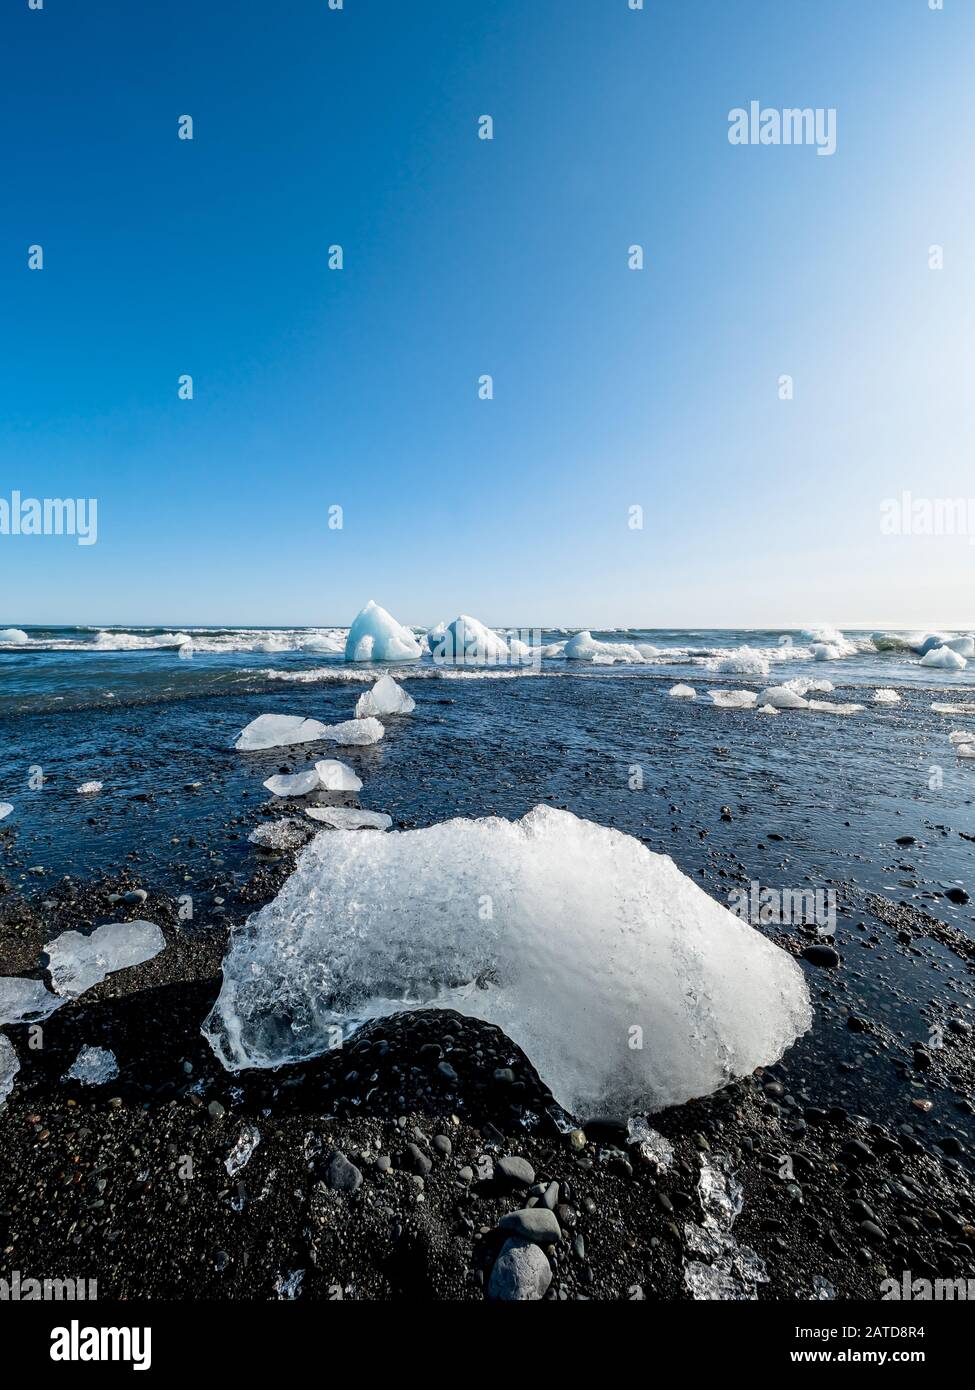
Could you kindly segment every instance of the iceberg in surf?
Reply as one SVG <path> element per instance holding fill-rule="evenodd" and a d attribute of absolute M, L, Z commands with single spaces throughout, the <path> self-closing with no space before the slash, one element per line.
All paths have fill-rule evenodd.
<path fill-rule="evenodd" d="M 472 616 L 462 614 L 444 627 L 435 647 L 431 648 L 434 659 L 438 661 L 476 664 L 500 662 L 507 662 L 511 655 L 506 640 Z M 428 634 L 429 640 L 437 629 Z"/>
<path fill-rule="evenodd" d="M 662 1108 L 701 1095 L 778 1058 L 811 1024 L 810 998 L 801 970 L 791 957 L 702 890 L 667 857 L 652 853 L 636 839 L 553 808 L 538 806 L 519 821 L 457 819 L 422 829 L 378 835 L 320 834 L 300 853 L 295 871 L 274 900 L 231 933 L 220 994 L 202 1029 L 219 1059 L 230 1070 L 284 1065 L 327 1051 L 339 1026 L 346 1035 L 365 1020 L 421 1007 L 446 1007 L 494 1023 L 524 1049 L 561 1104 L 581 1116 Z"/>
<path fill-rule="evenodd" d="M 6 802 L 0 802 L 0 822 L 13 813 L 14 807 L 12 803 Z"/>
<path fill-rule="evenodd" d="M 766 688 L 758 697 L 761 703 L 776 709 L 805 709 L 809 708 L 809 702 L 793 688 L 787 685 Z"/>
<path fill-rule="evenodd" d="M 879 688 L 875 690 L 873 698 L 875 703 L 884 703 L 891 704 L 901 702 L 901 696 L 897 691 L 891 688 Z"/>
<path fill-rule="evenodd" d="M 756 703 L 758 698 L 757 693 L 744 690 L 714 690 L 708 693 L 714 705 L 720 708 L 746 708 L 753 707 Z"/>
<path fill-rule="evenodd" d="M 670 697 L 676 699 L 696 699 L 696 690 L 689 686 L 682 684 L 677 684 L 669 690 Z"/>
<path fill-rule="evenodd" d="M 570 660 L 589 661 L 599 665 L 604 661 L 640 664 L 644 661 L 644 656 L 635 645 L 623 643 L 608 642 L 593 638 L 590 631 L 579 631 L 565 643 L 563 650 L 564 657 Z"/>
<path fill-rule="evenodd" d="M 966 658 L 948 646 L 943 645 L 929 649 L 922 657 L 919 664 L 925 667 L 950 670 L 961 670 L 967 666 Z"/>
<path fill-rule="evenodd" d="M 355 708 L 355 717 L 359 719 L 370 716 L 382 716 L 411 713 L 415 708 L 415 701 L 390 675 L 382 675 L 372 688 L 360 695 Z"/>
<path fill-rule="evenodd" d="M 165 939 L 159 927 L 147 921 L 136 921 L 103 925 L 87 936 L 75 931 L 65 932 L 44 947 L 49 959 L 48 971 L 53 985 L 58 994 L 75 998 L 116 971 L 140 964 L 153 958 L 165 948 Z"/>
<path fill-rule="evenodd" d="M 233 747 L 239 751 L 256 751 L 276 747 L 296 745 L 307 742 L 319 741 L 326 737 L 326 726 L 319 721 L 298 716 L 266 714 L 253 719 L 242 731 Z"/>
<path fill-rule="evenodd" d="M 345 647 L 345 660 L 354 662 L 412 660 L 421 657 L 420 645 L 411 630 L 397 622 L 386 610 L 370 600 L 356 617 L 349 631 Z"/>
<path fill-rule="evenodd" d="M 14 645 L 19 646 L 28 644 L 30 640 L 27 633 L 22 630 L 13 628 L 0 629 L 0 644 L 7 645 Z"/>

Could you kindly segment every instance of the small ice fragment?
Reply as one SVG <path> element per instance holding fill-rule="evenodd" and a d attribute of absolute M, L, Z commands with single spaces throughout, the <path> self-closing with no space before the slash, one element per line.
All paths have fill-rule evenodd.
<path fill-rule="evenodd" d="M 388 814 L 351 808 L 320 806 L 306 807 L 306 813 L 311 819 L 330 825 L 335 829 L 352 830 L 368 828 L 387 831 L 392 825 L 392 819 Z"/>
<path fill-rule="evenodd" d="M 658 1175 L 665 1173 L 672 1165 L 674 1157 L 673 1147 L 668 1139 L 650 1126 L 644 1116 L 634 1116 L 628 1120 L 628 1144 L 637 1146 L 642 1156 L 656 1171 Z"/>
<path fill-rule="evenodd" d="M 758 697 L 756 693 L 744 690 L 714 690 L 709 692 L 713 704 L 720 708 L 748 708 L 755 705 Z"/>
<path fill-rule="evenodd" d="M 231 1176 L 235 1175 L 246 1166 L 260 1142 L 260 1133 L 256 1125 L 244 1124 L 241 1129 L 239 1136 L 225 1161 L 226 1172 Z"/>
<path fill-rule="evenodd" d="M 0 644 L 20 646 L 28 644 L 30 640 L 27 633 L 22 630 L 14 628 L 7 628 L 5 629 L 0 629 Z"/>
<path fill-rule="evenodd" d="M 685 1285 L 695 1300 L 749 1301 L 757 1298 L 757 1284 L 768 1282 L 768 1274 L 763 1260 L 749 1247 L 739 1246 L 732 1232 L 732 1226 L 742 1207 L 742 1188 L 731 1172 L 728 1155 L 716 1154 L 713 1162 L 703 1160 L 698 1183 L 698 1191 L 703 1215 L 702 1224 L 684 1223 L 685 1242 L 689 1250 L 708 1260 L 686 1260 L 684 1268 Z"/>
<path fill-rule="evenodd" d="M 879 688 L 875 690 L 873 698 L 875 703 L 897 703 L 901 702 L 901 696 L 896 690 L 889 688 Z"/>
<path fill-rule="evenodd" d="M 677 684 L 670 689 L 668 693 L 671 698 L 678 699 L 696 699 L 696 690 L 688 685 L 681 684 Z"/>
<path fill-rule="evenodd" d="M 944 645 L 966 659 L 975 657 L 975 639 L 970 635 L 949 639 Z"/>
<path fill-rule="evenodd" d="M 949 740 L 952 744 L 964 744 L 975 743 L 975 733 L 964 730 L 956 730 L 948 734 Z"/>
<path fill-rule="evenodd" d="M 815 661 L 839 660 L 843 656 L 843 652 L 837 645 L 830 643 L 815 643 L 810 647 Z"/>
<path fill-rule="evenodd" d="M 762 704 L 774 707 L 776 709 L 805 709 L 809 708 L 809 702 L 793 688 L 789 684 L 766 688 L 758 697 Z"/>
<path fill-rule="evenodd" d="M 0 822 L 6 818 L 13 812 L 14 808 L 13 804 L 6 802 L 0 802 Z"/>
<path fill-rule="evenodd" d="M 966 668 L 967 664 L 966 658 L 947 646 L 940 646 L 929 650 L 921 657 L 919 665 L 927 667 L 950 670 L 960 670 Z"/>
<path fill-rule="evenodd" d="M 370 691 L 364 692 L 358 699 L 355 710 L 355 718 L 360 719 L 370 716 L 382 716 L 411 713 L 415 708 L 415 701 L 389 674 L 380 677 Z"/>
<path fill-rule="evenodd" d="M 768 676 L 770 667 L 768 658 L 755 648 L 745 645 L 713 664 L 713 669 L 719 673 L 740 675 L 748 677 Z"/>
<path fill-rule="evenodd" d="M 10 1040 L 4 1035 L 0 1033 L 0 1106 L 4 1103 L 11 1093 L 13 1088 L 14 1080 L 20 1069 L 20 1063 L 16 1052 Z"/>
<path fill-rule="evenodd" d="M 759 706 L 757 712 L 776 716 L 781 712 L 778 708 L 770 704 L 764 704 Z"/>
<path fill-rule="evenodd" d="M 321 740 L 324 736 L 325 725 L 316 720 L 290 715 L 264 714 L 251 721 L 240 733 L 234 747 L 237 751 L 253 751 L 282 746 L 289 746 Z"/>
<path fill-rule="evenodd" d="M 608 642 L 594 639 L 589 631 L 585 630 L 577 633 L 565 643 L 563 650 L 564 658 L 571 660 L 589 661 L 595 664 L 609 664 L 617 661 L 627 663 L 643 663 L 645 658 L 635 645 L 617 642 Z"/>
<path fill-rule="evenodd" d="M 816 1274 L 812 1276 L 811 1285 L 812 1288 L 811 1299 L 815 1301 L 826 1301 L 836 1299 L 836 1291 L 833 1285 L 828 1282 L 823 1276 Z"/>
<path fill-rule="evenodd" d="M 410 630 L 397 622 L 386 610 L 370 600 L 354 619 L 349 631 L 345 647 L 345 659 L 350 662 L 412 660 L 421 657 L 420 644 Z"/>
<path fill-rule="evenodd" d="M 816 700 L 809 700 L 809 709 L 818 712 L 830 713 L 838 715 L 850 715 L 864 710 L 865 706 L 855 703 L 838 703 Z"/>
<path fill-rule="evenodd" d="M 308 840 L 308 831 L 301 823 L 287 819 L 281 819 L 276 821 L 260 825 L 251 832 L 248 838 L 250 842 L 261 848 L 276 850 L 286 850 L 302 846 Z"/>
<path fill-rule="evenodd" d="M 48 970 L 53 985 L 58 994 L 75 997 L 102 981 L 111 973 L 140 964 L 153 958 L 165 948 L 165 938 L 159 927 L 149 921 L 136 921 L 103 925 L 87 936 L 71 930 L 62 934 L 44 948 L 49 958 Z"/>
<path fill-rule="evenodd" d="M 38 1022 L 48 1017 L 66 1002 L 63 998 L 50 992 L 43 981 L 18 977 L 0 977 L 0 1024 L 15 1024 L 23 1022 Z"/>
<path fill-rule="evenodd" d="M 336 637 L 328 634 L 314 634 L 302 641 L 302 650 L 326 654 L 340 655 L 344 653 L 344 643 Z"/>
<path fill-rule="evenodd" d="M 335 759 L 323 759 L 315 764 L 323 788 L 329 791 L 356 792 L 362 789 L 363 782 L 347 764 Z"/>
<path fill-rule="evenodd" d="M 303 1268 L 291 1272 L 287 1275 L 279 1274 L 275 1281 L 274 1288 L 277 1298 L 281 1300 L 293 1301 L 299 1297 L 305 1272 Z"/>
<path fill-rule="evenodd" d="M 79 1052 L 75 1060 L 62 1080 L 76 1080 L 85 1085 L 98 1086 L 107 1084 L 118 1076 L 119 1070 L 115 1054 L 110 1050 L 95 1046 L 83 1046 Z"/>
<path fill-rule="evenodd" d="M 936 703 L 931 704 L 932 711 L 943 714 L 956 715 L 975 715 L 975 705 L 971 704 L 945 703 Z"/>
<path fill-rule="evenodd" d="M 264 781 L 263 786 L 277 797 L 300 797 L 321 789 L 321 780 L 316 768 L 311 768 L 292 775 L 281 774 L 273 776 Z"/>
<path fill-rule="evenodd" d="M 975 745 L 971 744 L 957 744 L 956 751 L 958 757 L 964 759 L 975 759 Z"/>
<path fill-rule="evenodd" d="M 373 716 L 351 719 L 334 725 L 322 726 L 321 737 L 345 746 L 363 746 L 375 743 L 383 738 L 385 730 L 381 722 Z"/>
<path fill-rule="evenodd" d="M 77 787 L 77 793 L 83 795 L 93 794 L 99 792 L 103 789 L 103 783 L 99 781 L 89 781 L 81 784 Z"/>

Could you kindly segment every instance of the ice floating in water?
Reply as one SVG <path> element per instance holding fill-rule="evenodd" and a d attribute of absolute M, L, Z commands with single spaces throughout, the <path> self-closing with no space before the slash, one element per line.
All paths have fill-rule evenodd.
<path fill-rule="evenodd" d="M 763 704 L 777 709 L 805 709 L 809 708 L 809 702 L 794 689 L 787 685 L 766 688 L 758 697 Z"/>
<path fill-rule="evenodd" d="M 680 699 L 696 699 L 696 690 L 689 686 L 681 684 L 677 684 L 668 691 L 671 698 Z"/>
<path fill-rule="evenodd" d="M 964 636 L 951 639 L 944 643 L 948 648 L 966 659 L 975 657 L 975 639 L 971 636 Z"/>
<path fill-rule="evenodd" d="M 4 1103 L 13 1090 L 14 1079 L 20 1070 L 20 1063 L 16 1052 L 10 1040 L 4 1035 L 0 1033 L 0 1106 Z"/>
<path fill-rule="evenodd" d="M 362 788 L 363 782 L 348 765 L 336 759 L 324 759 L 316 763 L 315 767 L 320 779 L 323 788 L 330 791 L 357 792 Z"/>
<path fill-rule="evenodd" d="M 949 733 L 948 737 L 951 744 L 966 744 L 975 742 L 975 733 L 965 730 L 956 730 Z"/>
<path fill-rule="evenodd" d="M 743 690 L 714 690 L 709 692 L 713 704 L 720 708 L 746 708 L 754 706 L 758 698 L 757 693 Z"/>
<path fill-rule="evenodd" d="M 390 675 L 383 675 L 370 690 L 365 692 L 359 697 L 355 709 L 355 715 L 357 719 L 373 716 L 382 716 L 411 713 L 415 708 L 415 701 Z"/>
<path fill-rule="evenodd" d="M 770 704 L 764 704 L 758 707 L 757 712 L 765 714 L 777 715 L 781 712 L 778 708 Z"/>
<path fill-rule="evenodd" d="M 641 663 L 645 660 L 639 649 L 634 645 L 615 642 L 607 642 L 592 638 L 590 631 L 582 631 L 577 633 L 564 644 L 563 654 L 566 659 L 592 662 L 597 664 L 617 662 L 634 663 Z"/>
<path fill-rule="evenodd" d="M 581 1116 L 662 1108 L 704 1094 L 779 1057 L 812 1020 L 804 974 L 789 955 L 704 892 L 666 856 L 653 854 L 636 839 L 553 808 L 537 807 L 519 821 L 456 819 L 424 829 L 378 835 L 320 834 L 300 853 L 295 871 L 273 901 L 232 932 L 219 996 L 202 1030 L 227 1068 L 275 1067 L 327 1051 L 339 1026 L 347 1034 L 365 1020 L 425 1006 L 449 1007 L 496 1024 L 524 1049 L 560 1103 Z M 632 1048 L 633 1028 L 642 1029 L 642 1048 Z"/>
<path fill-rule="evenodd" d="M 256 1126 L 244 1124 L 238 1138 L 225 1162 L 225 1167 L 228 1175 L 233 1176 L 246 1166 L 260 1142 L 260 1132 Z"/>
<path fill-rule="evenodd" d="M 309 829 L 300 823 L 289 819 L 281 819 L 257 827 L 248 835 L 249 842 L 266 849 L 275 850 L 287 850 L 299 847 L 307 842 Z"/>
<path fill-rule="evenodd" d="M 22 630 L 13 628 L 0 629 L 0 644 L 11 645 L 26 645 L 30 640 L 27 633 Z"/>
<path fill-rule="evenodd" d="M 283 774 L 274 775 L 263 782 L 263 786 L 277 797 L 300 797 L 322 789 L 322 783 L 316 766 L 291 775 Z"/>
<path fill-rule="evenodd" d="M 928 650 L 922 657 L 919 664 L 925 667 L 950 670 L 963 670 L 967 665 L 966 658 L 946 645 Z"/>
<path fill-rule="evenodd" d="M 160 953 L 165 947 L 165 939 L 159 927 L 147 921 L 137 920 L 132 922 L 103 925 L 87 936 L 71 930 L 62 934 L 44 948 L 49 958 L 48 970 L 55 990 L 62 995 L 75 998 L 116 971 L 143 963 Z"/>
<path fill-rule="evenodd" d="M 316 634 L 305 639 L 302 643 L 302 649 L 307 651 L 326 654 L 344 654 L 345 644 L 339 637 L 326 634 Z"/>
<path fill-rule="evenodd" d="M 76 1080 L 85 1085 L 96 1086 L 104 1085 L 118 1077 L 119 1070 L 115 1054 L 110 1050 L 94 1046 L 83 1046 L 62 1080 Z"/>
<path fill-rule="evenodd" d="M 306 808 L 306 815 L 316 821 L 330 825 L 335 829 L 346 830 L 366 829 L 389 830 L 392 825 L 392 819 L 388 814 L 351 808 L 314 806 Z"/>
<path fill-rule="evenodd" d="M 866 706 L 856 703 L 837 703 L 811 699 L 808 706 L 811 711 L 830 713 L 838 715 L 850 715 L 863 711 Z"/>
<path fill-rule="evenodd" d="M 842 650 L 836 645 L 829 643 L 817 643 L 810 646 L 815 661 L 839 660 L 843 655 Z"/>
<path fill-rule="evenodd" d="M 975 705 L 969 704 L 945 703 L 937 703 L 932 703 L 931 708 L 933 712 L 950 715 L 975 715 Z"/>
<path fill-rule="evenodd" d="M 363 746 L 375 743 L 383 738 L 385 731 L 384 727 L 378 719 L 370 717 L 352 719 L 334 725 L 324 726 L 321 737 L 345 746 Z"/>
<path fill-rule="evenodd" d="M 325 737 L 326 726 L 319 721 L 298 716 L 271 714 L 264 714 L 251 721 L 241 732 L 233 748 L 239 751 L 253 751 L 283 746 L 290 746 L 321 740 Z"/>
<path fill-rule="evenodd" d="M 931 651 L 946 645 L 950 640 L 947 635 L 940 633 L 930 633 L 922 637 L 915 639 L 911 644 L 916 652 L 922 657 Z"/>
<path fill-rule="evenodd" d="M 975 758 L 975 745 L 969 744 L 956 744 L 956 753 L 959 758 L 966 759 L 971 759 Z"/>
<path fill-rule="evenodd" d="M 505 662 L 511 658 L 507 642 L 499 634 L 471 616 L 462 614 L 445 626 L 436 646 L 432 651 L 435 660 L 443 662 L 471 663 L 475 664 Z"/>
<path fill-rule="evenodd" d="M 78 794 L 85 795 L 94 794 L 103 790 L 103 784 L 99 781 L 89 781 L 79 785 L 76 790 Z"/>
<path fill-rule="evenodd" d="M 13 812 L 14 808 L 13 804 L 6 802 L 0 802 L 0 822 L 6 818 Z"/>
<path fill-rule="evenodd" d="M 349 631 L 345 647 L 345 660 L 350 661 L 389 661 L 418 659 L 421 655 L 421 646 L 410 629 L 400 624 L 384 609 L 371 599 L 355 618 Z"/>
<path fill-rule="evenodd" d="M 875 703 L 897 703 L 901 702 L 901 696 L 896 690 L 889 688 L 880 688 L 875 690 L 873 698 Z"/>
<path fill-rule="evenodd" d="M 0 1025 L 42 1021 L 67 1002 L 62 998 L 50 992 L 43 981 L 18 977 L 0 977 Z"/>

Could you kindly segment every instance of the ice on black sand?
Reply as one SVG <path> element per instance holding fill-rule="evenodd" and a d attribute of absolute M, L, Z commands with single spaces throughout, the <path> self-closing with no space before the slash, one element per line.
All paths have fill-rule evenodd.
<path fill-rule="evenodd" d="M 88 936 L 74 931 L 65 932 L 45 947 L 49 960 L 48 970 L 53 985 L 58 994 L 75 997 L 102 981 L 111 973 L 140 964 L 153 958 L 165 948 L 165 938 L 159 927 L 147 921 L 137 920 L 132 922 L 107 924 L 98 928 Z"/>

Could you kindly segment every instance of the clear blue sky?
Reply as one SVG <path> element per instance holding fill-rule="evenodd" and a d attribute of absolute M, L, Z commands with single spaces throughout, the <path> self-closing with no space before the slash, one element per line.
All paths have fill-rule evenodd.
<path fill-rule="evenodd" d="M 651 0 L 637 13 L 623 0 L 347 0 L 339 13 L 320 0 L 210 0 L 185 7 L 158 0 L 46 0 L 42 12 L 8 0 L 0 18 L 4 163 L 0 255 L 0 495 L 98 497 L 99 543 L 0 536 L 0 622 L 321 624 L 347 622 L 370 596 L 416 624 L 468 611 L 487 621 L 632 625 L 973 624 L 975 548 L 965 539 L 881 535 L 880 502 L 906 489 L 926 498 L 974 494 L 975 6 L 970 0 L 816 0 Z M 749 104 L 837 108 L 838 151 L 729 145 L 728 111 Z M 629 244 L 645 246 L 646 270 L 627 269 Z M 44 245 L 44 271 L 27 270 L 27 247 Z M 345 270 L 327 270 L 329 244 L 344 246 Z M 479 374 L 494 375 L 495 400 L 477 399 Z M 194 376 L 194 401 L 176 398 L 180 373 Z M 928 270 L 930 244 L 945 246 L 945 270 Z M 477 139 L 477 118 L 493 115 L 495 140 Z M 193 142 L 176 138 L 180 115 L 194 117 Z M 782 373 L 795 377 L 795 400 L 777 398 Z M 331 504 L 344 507 L 344 530 L 327 529 Z M 627 527 L 631 505 L 644 507 L 644 530 Z"/>

